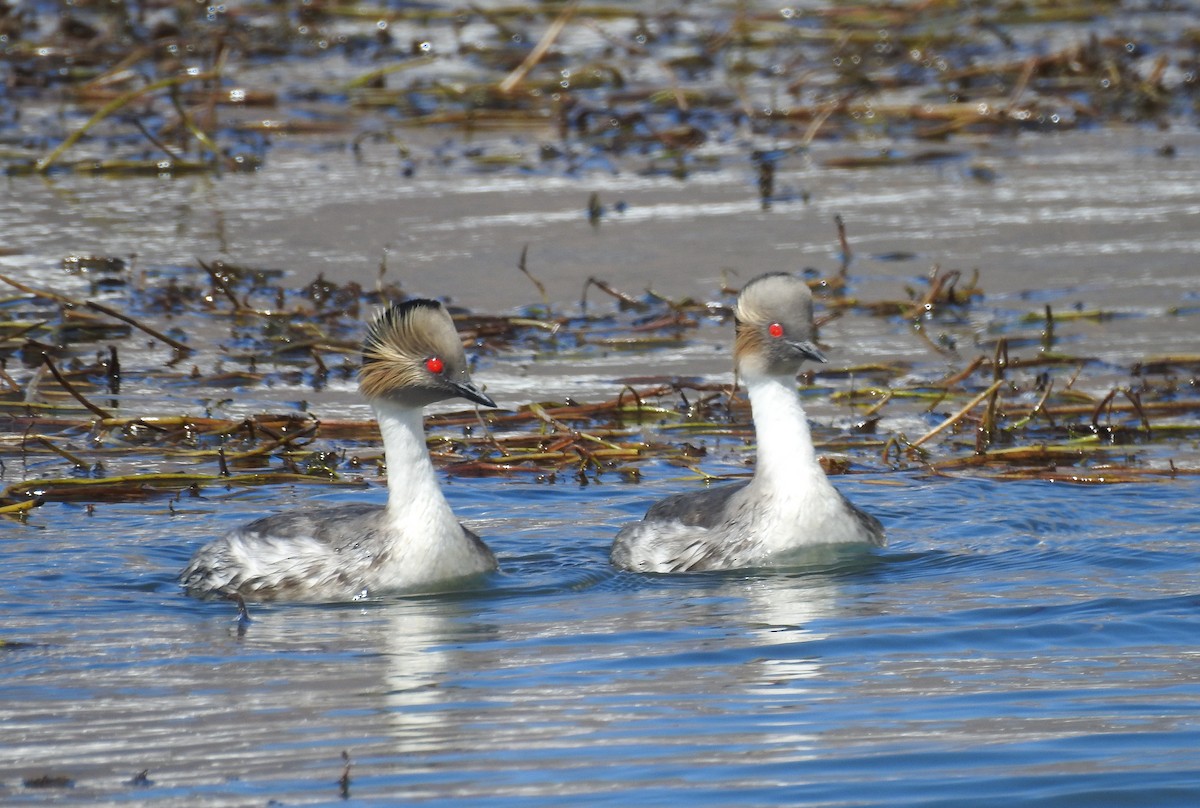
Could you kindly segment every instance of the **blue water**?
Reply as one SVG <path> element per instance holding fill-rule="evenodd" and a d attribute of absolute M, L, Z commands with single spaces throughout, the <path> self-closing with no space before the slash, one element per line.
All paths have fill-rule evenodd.
<path fill-rule="evenodd" d="M 224 492 L 123 504 L 47 504 L 23 526 L 0 518 L 0 803 L 7 805 L 637 805 L 1196 806 L 1200 793 L 1200 479 L 1095 487 L 880 473 L 838 479 L 838 486 L 888 526 L 891 546 L 867 558 L 789 571 L 642 577 L 612 571 L 605 557 L 614 532 L 658 497 L 697 485 L 677 469 L 646 463 L 643 482 L 539 485 L 526 478 L 453 480 L 446 490 L 459 515 L 490 542 L 504 568 L 476 592 L 346 606 L 253 607 L 250 625 L 240 626 L 230 605 L 185 599 L 173 580 L 195 548 L 234 525 L 279 508 L 384 495 L 315 486 Z M 601 167 L 542 160 L 537 133 L 405 131 L 360 153 L 343 142 L 280 134 L 259 173 L 190 178 L 9 177 L 0 205 L 2 273 L 82 299 L 95 293 L 85 277 L 60 273 L 65 255 L 130 256 L 146 289 L 199 259 L 286 270 L 297 288 L 318 275 L 372 289 L 381 276 L 415 294 L 450 297 L 473 312 L 511 312 L 538 298 L 514 267 L 523 250 L 559 314 L 569 310 L 592 274 L 636 295 L 649 286 L 672 298 L 713 299 L 728 268 L 738 283 L 766 270 L 836 272 L 841 260 L 832 217 L 844 217 L 854 250 L 850 295 L 870 304 L 922 295 L 932 266 L 980 273 L 986 300 L 924 322 L 920 339 L 908 321 L 849 311 L 821 328 L 836 367 L 888 362 L 910 370 L 899 387 L 932 385 L 1005 339 L 1027 359 L 1043 342 L 1041 311 L 1101 310 L 1118 318 L 1057 322 L 1056 346 L 1098 361 L 1048 370 L 1058 386 L 1099 401 L 1116 388 L 1170 387 L 1191 396 L 1190 369 L 1140 376 L 1131 370 L 1150 356 L 1196 354 L 1197 136 L 1193 115 L 1168 125 L 952 141 L 963 162 L 841 172 L 827 161 L 891 148 L 916 155 L 926 144 L 892 138 L 819 140 L 802 152 L 742 126 L 708 142 L 689 180 L 650 175 L 638 150 Z M 480 379 L 505 407 L 558 397 L 603 402 L 633 373 L 729 380 L 729 328 L 701 325 L 674 356 L 610 353 L 601 341 L 557 353 L 538 341 L 480 359 Z M 310 405 L 320 417 L 356 417 L 336 395 L 276 375 L 263 389 L 177 389 L 160 374 L 165 350 L 139 336 L 121 346 L 126 414 L 276 412 Z M 1066 42 L 1126 36 L 1167 59 L 1166 83 L 1179 88 L 1195 47 L 1182 34 L 1188 5 L 1128 4 L 1088 19 L 1083 28 L 1007 26 L 1024 55 L 1059 53 Z M 309 59 L 295 78 L 240 67 L 231 59 L 228 79 L 281 87 L 283 119 L 330 105 L 321 91 L 361 76 L 366 65 Z M 254 343 L 200 307 L 160 327 L 186 331 L 200 374 L 245 369 L 234 357 Z M 902 406 L 898 398 L 883 409 L 878 435 L 918 437 L 959 404 Z M 18 452 L 21 432 L 8 432 L 0 483 L 61 473 L 61 462 Z M 459 155 L 467 148 L 485 155 L 524 154 L 551 175 L 473 174 Z M 739 104 L 786 102 L 793 75 L 737 77 Z M 763 210 L 751 150 L 789 149 L 776 170 L 778 200 Z M 55 101 L 18 117 L 36 145 L 74 113 Z M 731 32 L 741 4 L 692 4 L 688 14 Z M 1128 462 L 1166 470 L 1172 438 L 1158 437 Z M 813 420 L 841 425 L 862 413 L 825 397 Z M 590 193 L 625 210 L 593 227 L 584 213 Z M 14 357 L 7 369 L 28 392 L 42 387 Z M 1186 434 L 1177 465 L 1195 471 L 1195 436 Z M 434 33 L 456 49 L 462 31 L 447 17 Z M 1013 379 L 1035 401 L 1037 366 Z M 829 374 L 831 391 L 858 388 L 864 380 Z M 95 435 L 69 434 L 87 457 Z M 971 452 L 942 446 L 934 460 Z M 106 463 L 140 463 L 119 450 Z"/>
<path fill-rule="evenodd" d="M 618 804 L 1025 805 L 1194 805 L 1200 798 L 1200 484 L 1193 480 L 1099 487 L 878 475 L 838 478 L 839 487 L 888 525 L 892 545 L 870 558 L 789 571 L 658 577 L 615 573 L 605 563 L 610 536 L 652 499 L 684 486 L 676 470 L 651 465 L 642 484 L 544 485 L 513 479 L 453 480 L 446 490 L 460 516 L 487 537 L 504 570 L 475 592 L 348 606 L 257 606 L 241 631 L 228 604 L 196 602 L 179 595 L 172 578 L 196 546 L 230 525 L 283 504 L 382 497 L 382 493 L 304 488 L 233 494 L 214 489 L 177 501 L 173 517 L 163 501 L 84 507 L 49 503 L 34 515 L 40 529 L 4 524 L 0 584 L 5 615 L 0 652 L 0 798 L 7 803 L 289 805 L 341 802 L 342 753 L 349 754 L 349 804 L 440 803 L 506 805 Z M 43 774 L 69 778 L 72 787 L 32 788 Z"/>

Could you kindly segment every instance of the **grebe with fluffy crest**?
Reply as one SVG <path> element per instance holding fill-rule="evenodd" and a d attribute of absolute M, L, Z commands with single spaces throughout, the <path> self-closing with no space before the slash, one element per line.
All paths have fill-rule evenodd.
<path fill-rule="evenodd" d="M 461 342 L 446 308 L 434 300 L 414 299 L 386 308 L 370 325 L 364 342 L 358 389 L 375 410 L 384 444 L 388 490 L 387 505 L 355 504 L 282 513 L 256 520 L 199 549 L 179 579 L 189 595 L 260 601 L 347 601 L 388 594 L 442 590 L 497 568 L 495 556 L 478 536 L 459 524 L 442 492 L 426 444 L 421 408 L 434 402 L 459 397 L 491 408 L 497 405 L 472 382 Z"/>

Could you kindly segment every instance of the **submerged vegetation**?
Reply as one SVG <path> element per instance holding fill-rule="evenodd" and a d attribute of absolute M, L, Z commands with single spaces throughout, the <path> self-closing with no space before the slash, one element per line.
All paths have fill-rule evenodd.
<path fill-rule="evenodd" d="M 274 273 L 199 263 L 149 284 L 117 258 L 70 258 L 68 271 L 89 273 L 89 288 L 108 301 L 80 300 L 0 276 L 12 292 L 1 300 L 4 366 L 0 404 L 4 453 L 2 512 L 20 515 L 45 500 L 110 501 L 233 487 L 299 483 L 361 485 L 383 473 L 373 421 L 329 416 L 301 405 L 280 407 L 278 390 L 351 389 L 363 315 L 370 306 L 406 295 L 395 286 L 369 290 L 319 280 L 301 288 L 286 288 Z M 986 302 L 979 278 L 965 280 L 958 272 L 936 270 L 904 300 L 861 301 L 849 296 L 847 275 L 811 276 L 821 323 L 845 316 L 880 318 L 894 331 L 916 333 L 938 361 L 816 366 L 800 379 L 807 398 L 826 402 L 815 435 L 831 472 L 907 470 L 914 473 L 1104 483 L 1168 478 L 1199 471 L 1195 448 L 1200 436 L 1199 356 L 1151 356 L 1124 368 L 1061 350 L 1056 331 L 1113 315 L 1073 310 L 1063 321 L 1047 307 L 1037 318 L 1012 315 L 993 340 L 972 339 L 985 353 L 945 347 Z M 754 452 L 748 404 L 732 385 L 690 378 L 647 376 L 612 380 L 610 398 L 587 403 L 571 400 L 533 401 L 509 410 L 452 412 L 430 416 L 430 446 L 436 461 L 453 475 L 529 475 L 546 483 L 636 479 L 647 462 L 674 465 L 704 479 L 741 474 Z M 736 288 L 714 289 L 711 301 L 673 300 L 655 293 L 632 295 L 594 278 L 571 313 L 551 314 L 544 301 L 512 316 L 456 311 L 455 319 L 470 351 L 486 366 L 501 367 L 517 356 L 592 355 L 619 350 L 637 363 L 712 337 L 710 331 L 728 324 Z M 219 324 L 229 338 L 217 347 L 188 336 L 181 325 L 199 317 Z M 236 401 L 274 408 L 275 412 L 233 414 Z M 175 410 L 144 410 L 153 390 Z"/>

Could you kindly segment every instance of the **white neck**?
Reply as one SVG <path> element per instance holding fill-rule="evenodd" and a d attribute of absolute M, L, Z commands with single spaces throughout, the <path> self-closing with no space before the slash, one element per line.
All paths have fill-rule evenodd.
<path fill-rule="evenodd" d="M 373 401 L 384 445 L 387 470 L 388 499 L 387 510 L 389 518 L 398 526 L 410 525 L 424 529 L 416 531 L 416 535 L 436 533 L 428 529 L 433 526 L 451 524 L 457 527 L 457 522 L 442 492 L 427 448 L 421 410 Z"/>
<path fill-rule="evenodd" d="M 823 473 L 818 462 L 806 414 L 802 406 L 794 378 L 787 376 L 760 376 L 744 379 L 751 404 L 756 434 L 757 450 L 755 478 L 761 484 L 788 487 L 793 486 L 801 479 Z"/>

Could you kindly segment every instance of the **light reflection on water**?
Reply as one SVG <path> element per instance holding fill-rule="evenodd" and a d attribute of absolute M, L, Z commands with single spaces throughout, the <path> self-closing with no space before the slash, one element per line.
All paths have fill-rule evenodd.
<path fill-rule="evenodd" d="M 893 545 L 872 559 L 791 571 L 650 578 L 614 573 L 604 559 L 614 529 L 655 497 L 680 486 L 670 470 L 652 469 L 642 485 L 547 486 L 512 480 L 456 480 L 446 489 L 460 515 L 487 535 L 504 568 L 479 592 L 345 607 L 257 607 L 243 634 L 226 604 L 192 602 L 177 593 L 172 578 L 195 546 L 229 525 L 278 506 L 268 494 L 181 501 L 181 517 L 147 505 L 44 506 L 40 530 L 5 527 L 4 640 L 28 644 L 4 648 L 0 690 L 6 764 L 0 796 L 26 802 L 132 800 L 169 804 L 336 801 L 343 749 L 351 755 L 351 794 L 357 798 L 554 804 L 566 798 L 598 802 L 921 802 L 972 797 L 1072 804 L 1135 787 L 1146 804 L 1165 804 L 1200 786 L 1192 753 L 1200 739 L 1200 668 L 1195 667 L 1200 591 L 1193 566 L 1200 513 L 1195 482 L 1095 488 L 1019 483 L 854 478 L 838 484 L 889 525 Z M 49 773 L 71 777 L 72 789 L 26 789 L 21 780 Z M 322 501 L 379 496 L 375 491 L 318 494 Z M 143 769 L 154 785 L 127 785 Z"/>
<path fill-rule="evenodd" d="M 229 606 L 184 599 L 173 580 L 194 548 L 232 525 L 284 506 L 382 497 L 381 491 L 302 488 L 223 493 L 133 504 L 45 505 L 25 527 L 1 521 L 0 800 L 9 803 L 299 804 L 337 802 L 345 751 L 355 800 L 516 804 L 794 803 L 964 804 L 1194 804 L 1200 801 L 1197 544 L 1200 484 L 1193 479 L 1101 487 L 888 475 L 842 478 L 837 484 L 888 525 L 892 545 L 870 559 L 777 572 L 646 578 L 613 572 L 606 563 L 610 537 L 656 498 L 699 484 L 651 463 L 641 484 L 539 485 L 525 479 L 452 479 L 446 489 L 459 515 L 489 540 L 504 567 L 478 592 L 341 607 L 258 607 L 242 633 Z M 809 192 L 761 211 L 748 167 L 740 163 L 678 181 L 637 175 L 541 178 L 420 174 L 397 195 L 396 175 L 332 153 L 315 169 L 310 154 L 277 150 L 270 172 L 226 178 L 83 183 L 67 198 L 32 181 L 0 201 L 0 216 L 27 252 L 0 256 L 5 271 L 42 285 L 68 251 L 138 253 L 151 269 L 217 254 L 245 263 L 373 283 L 382 251 L 402 257 L 404 286 L 491 311 L 530 303 L 532 290 L 502 272 L 530 242 L 531 265 L 560 311 L 572 310 L 584 278 L 595 273 L 634 293 L 649 285 L 675 296 L 713 289 L 722 271 L 834 266 L 828 222 L 840 212 L 852 228 L 855 295 L 878 301 L 919 282 L 931 264 L 980 270 L 986 297 L 961 323 L 939 322 L 965 360 L 1003 338 L 1036 349 L 1042 324 L 1020 322 L 1022 313 L 1096 306 L 1130 316 L 1058 324 L 1057 344 L 1115 364 L 1085 381 L 1099 397 L 1130 380 L 1128 366 L 1152 353 L 1194 353 L 1193 313 L 1167 316 L 1195 274 L 1178 255 L 1195 253 L 1194 136 L 1175 132 L 1177 159 L 1138 161 L 1129 152 L 1158 135 L 1128 130 L 1053 141 L 1020 139 L 988 157 L 1001 179 L 986 186 L 966 181 L 959 165 L 863 173 L 813 170 L 806 160 L 781 165 L 778 181 Z M 628 373 L 680 374 L 727 382 L 729 325 L 704 321 L 688 342 L 646 355 L 594 346 L 483 357 L 477 376 L 505 407 L 552 395 L 605 401 Z M 850 314 L 822 327 L 839 365 L 899 360 L 920 380 L 952 372 L 894 321 Z M 264 405 L 255 391 L 229 390 L 222 414 L 298 408 L 345 417 L 368 417 L 346 377 L 317 392 L 282 376 Z M 124 410 L 204 412 L 211 391 L 163 389 L 152 372 L 163 359 L 152 349 L 125 359 Z M 220 365 L 229 327 L 199 323 L 189 334 L 205 370 Z M 594 229 L 582 213 L 588 190 L 630 205 Z M 821 393 L 805 399 L 818 425 L 843 424 L 853 413 Z M 929 416 L 885 417 L 879 434 L 924 433 Z M 7 465 L 8 480 L 59 472 L 26 460 Z M 73 788 L 33 788 L 23 783 L 46 774 L 71 778 Z M 711 470 L 734 438 L 704 438 Z M 86 279 L 53 275 L 66 294 L 87 296 Z M 868 256 L 908 250 L 915 260 L 895 263 Z"/>

